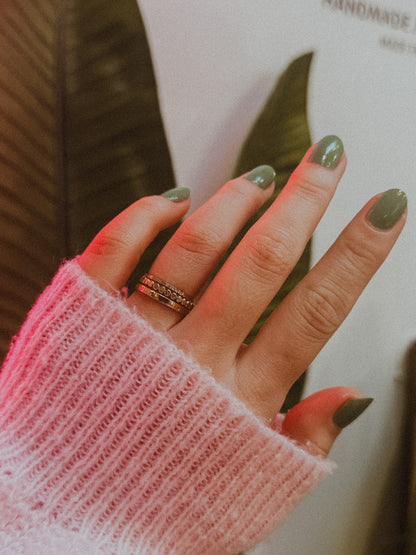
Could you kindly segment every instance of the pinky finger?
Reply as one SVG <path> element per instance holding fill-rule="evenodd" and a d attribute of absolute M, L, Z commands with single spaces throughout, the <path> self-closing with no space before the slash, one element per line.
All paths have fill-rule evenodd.
<path fill-rule="evenodd" d="M 320 391 L 306 398 L 290 410 L 285 417 L 282 424 L 282 433 L 305 447 L 314 454 L 327 456 L 335 440 L 343 429 L 361 415 L 373 400 L 369 397 L 365 397 L 357 390 L 347 387 L 335 387 Z"/>
<path fill-rule="evenodd" d="M 143 252 L 160 231 L 172 225 L 185 215 L 190 205 L 188 188 L 168 190 L 164 195 L 144 197 L 132 204 L 106 225 L 91 242 L 78 261 L 83 270 L 91 277 L 96 280 L 103 289 L 109 291 L 123 287 L 139 260 Z"/>

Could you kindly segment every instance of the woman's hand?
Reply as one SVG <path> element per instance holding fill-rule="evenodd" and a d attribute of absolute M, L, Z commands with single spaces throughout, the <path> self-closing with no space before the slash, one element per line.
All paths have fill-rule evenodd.
<path fill-rule="evenodd" d="M 165 331 L 180 348 L 191 353 L 201 366 L 211 369 L 214 377 L 226 386 L 259 416 L 272 420 L 279 411 L 290 387 L 304 371 L 346 317 L 357 299 L 394 244 L 405 222 L 406 200 L 404 193 L 394 189 L 371 199 L 348 225 L 322 259 L 290 293 L 270 317 L 250 346 L 243 345 L 244 339 L 294 267 L 330 201 L 346 166 L 341 140 L 331 135 L 311 147 L 279 196 L 263 216 L 255 223 L 230 256 L 208 288 L 204 289 L 209 276 L 243 225 L 272 194 L 274 174 L 270 167 L 263 166 L 224 185 L 212 198 L 185 220 L 154 262 L 149 272 L 197 298 L 196 307 L 184 317 L 136 290 L 130 297 L 128 302 L 156 328 Z M 109 223 L 97 236 L 79 259 L 80 266 L 105 289 L 109 291 L 123 287 L 145 249 L 158 232 L 176 222 L 185 215 L 190 206 L 189 191 L 181 189 L 167 192 L 166 196 L 153 196 L 140 199 Z M 288 413 L 282 424 L 283 433 L 308 446 L 312 451 L 326 454 L 342 427 L 354 419 L 369 403 L 358 390 L 340 387 L 322 391 L 304 400 Z"/>

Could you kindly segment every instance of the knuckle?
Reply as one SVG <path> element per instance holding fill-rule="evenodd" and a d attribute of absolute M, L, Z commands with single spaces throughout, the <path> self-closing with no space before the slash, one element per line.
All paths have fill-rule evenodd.
<path fill-rule="evenodd" d="M 117 255 L 129 248 L 131 241 L 129 235 L 118 232 L 108 228 L 104 228 L 93 240 L 89 247 L 90 254 L 106 257 Z"/>
<path fill-rule="evenodd" d="M 321 282 L 318 286 L 312 287 L 307 287 L 304 292 L 300 309 L 302 316 L 302 325 L 306 327 L 306 331 L 308 335 L 319 340 L 330 337 L 337 329 L 348 313 L 348 309 L 341 290 L 340 291 L 335 283 L 329 283 Z"/>
<path fill-rule="evenodd" d="M 321 201 L 323 197 L 327 198 L 331 190 L 331 184 L 326 176 L 319 175 L 319 177 L 304 169 L 299 168 L 294 172 L 295 187 L 296 193 L 306 200 L 315 203 Z"/>
<path fill-rule="evenodd" d="M 140 210 L 140 215 L 141 219 L 151 222 L 155 221 L 156 217 L 159 213 L 159 198 L 154 196 L 146 196 L 148 197 L 143 197 L 137 201 L 136 205 Z"/>
<path fill-rule="evenodd" d="M 366 276 L 370 271 L 371 273 L 380 265 L 380 256 L 374 245 L 370 248 L 366 242 L 353 237 L 344 237 L 343 241 L 341 246 L 344 258 L 344 266 L 346 270 L 351 275 L 352 271 L 357 277 Z"/>
<path fill-rule="evenodd" d="M 224 187 L 224 191 L 228 194 L 232 194 L 234 196 L 241 197 L 245 201 L 251 201 L 253 197 L 253 193 L 261 190 L 259 187 L 255 188 L 252 183 L 251 183 L 246 180 L 239 178 L 234 179 L 227 182 Z"/>
<path fill-rule="evenodd" d="M 244 192 L 242 188 L 242 180 L 239 178 L 235 179 L 232 179 L 226 182 L 224 186 L 224 189 L 230 192 L 238 194 L 244 194 Z"/>
<path fill-rule="evenodd" d="M 202 228 L 190 220 L 186 220 L 172 238 L 173 244 L 189 254 L 211 259 L 213 256 L 217 256 L 221 252 L 224 240 L 212 229 Z"/>
<path fill-rule="evenodd" d="M 246 254 L 249 271 L 257 278 L 262 280 L 267 279 L 285 276 L 291 271 L 294 262 L 293 258 L 296 251 L 293 244 L 293 241 L 289 235 L 280 232 L 275 235 L 258 235 L 253 239 L 248 248 Z"/>

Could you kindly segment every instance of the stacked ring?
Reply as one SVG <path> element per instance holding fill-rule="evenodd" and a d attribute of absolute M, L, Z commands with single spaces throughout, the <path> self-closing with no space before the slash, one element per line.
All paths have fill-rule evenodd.
<path fill-rule="evenodd" d="M 185 315 L 189 313 L 195 305 L 194 301 L 181 290 L 158 277 L 145 273 L 140 279 L 136 286 L 136 290 L 146 295 L 179 313 Z"/>

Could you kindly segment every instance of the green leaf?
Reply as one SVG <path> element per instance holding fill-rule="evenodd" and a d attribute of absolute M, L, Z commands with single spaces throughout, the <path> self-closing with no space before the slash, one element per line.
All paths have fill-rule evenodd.
<path fill-rule="evenodd" d="M 66 176 L 68 191 L 68 230 L 70 255 L 83 250 L 94 235 L 112 218 L 132 202 L 143 196 L 161 193 L 176 186 L 159 107 L 156 85 L 147 38 L 136 0 L 110 1 L 72 0 L 72 10 L 67 14 L 66 49 L 63 58 L 66 64 L 65 105 Z M 140 272 L 146 271 L 166 240 L 166 236 L 172 233 L 172 229 L 160 235 L 143 256 L 137 269 L 130 281 L 136 283 Z"/>
<path fill-rule="evenodd" d="M 10 337 L 17 331 L 38 294 L 50 280 L 63 257 L 72 257 L 83 250 L 99 229 L 124 208 L 141 196 L 159 193 L 176 186 L 159 107 L 155 79 L 145 31 L 136 0 L 47 0 L 40 2 L 16 1 L 2 4 L 0 23 L 0 244 L 0 357 L 7 351 Z M 166 240 L 162 234 L 146 253 L 133 279 L 148 266 Z"/>
<path fill-rule="evenodd" d="M 274 167 L 277 173 L 276 180 L 276 188 L 273 196 L 247 224 L 236 238 L 230 250 L 232 250 L 251 226 L 267 209 L 281 191 L 291 174 L 299 163 L 311 143 L 307 114 L 307 96 L 309 72 L 313 54 L 307 53 L 293 61 L 279 78 L 262 111 L 258 117 L 240 153 L 235 172 L 236 177 L 262 164 L 268 164 Z M 310 269 L 310 252 L 311 242 L 309 242 L 298 263 L 282 287 L 262 315 L 246 339 L 247 344 L 252 341 L 267 318 L 276 307 Z M 303 384 L 303 377 L 292 390 L 285 404 L 285 410 L 299 400 Z"/>

